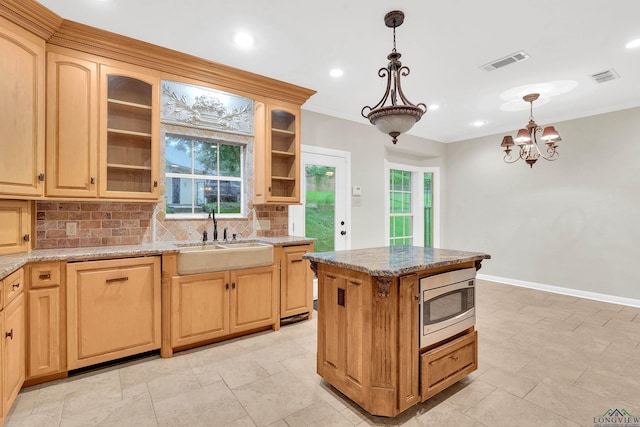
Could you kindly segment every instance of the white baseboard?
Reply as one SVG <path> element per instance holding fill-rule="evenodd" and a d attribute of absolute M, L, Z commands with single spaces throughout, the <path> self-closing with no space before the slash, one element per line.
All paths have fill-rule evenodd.
<path fill-rule="evenodd" d="M 549 292 L 571 296 L 599 301 L 616 304 L 631 306 L 640 308 L 640 300 L 617 296 L 586 291 L 549 285 L 513 279 L 487 275 L 480 273 L 476 275 L 478 279 L 511 285 L 539 290 Z"/>

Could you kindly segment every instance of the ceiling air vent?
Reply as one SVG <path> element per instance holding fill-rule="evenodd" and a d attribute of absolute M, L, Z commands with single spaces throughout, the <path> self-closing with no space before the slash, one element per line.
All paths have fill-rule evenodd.
<path fill-rule="evenodd" d="M 523 61 L 529 58 L 529 55 L 522 51 L 520 51 L 507 56 L 493 61 L 480 67 L 482 69 L 488 71 L 492 71 L 510 64 Z"/>
<path fill-rule="evenodd" d="M 609 69 L 604 71 L 592 74 L 589 76 L 598 84 L 613 80 L 618 79 L 619 77 L 618 73 L 613 69 Z"/>

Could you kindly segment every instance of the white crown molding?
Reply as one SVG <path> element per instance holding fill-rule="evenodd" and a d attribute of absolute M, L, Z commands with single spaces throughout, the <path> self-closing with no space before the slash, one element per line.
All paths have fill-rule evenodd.
<path fill-rule="evenodd" d="M 478 279 L 516 286 L 539 290 L 554 293 L 594 300 L 604 302 L 623 305 L 640 308 L 640 300 L 617 296 L 568 288 L 525 281 L 501 277 L 482 274 L 478 273 L 477 276 Z"/>

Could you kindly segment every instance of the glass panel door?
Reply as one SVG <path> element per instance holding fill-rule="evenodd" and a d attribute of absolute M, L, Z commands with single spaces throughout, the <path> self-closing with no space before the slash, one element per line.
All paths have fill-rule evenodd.
<path fill-rule="evenodd" d="M 298 236 L 302 235 L 318 239 L 314 246 L 314 251 L 319 252 L 349 249 L 350 244 L 349 227 L 347 215 L 347 198 L 348 194 L 347 163 L 347 158 L 333 155 L 303 152 L 301 170 L 303 174 L 302 181 L 301 198 L 302 206 L 289 206 L 289 234 Z"/>

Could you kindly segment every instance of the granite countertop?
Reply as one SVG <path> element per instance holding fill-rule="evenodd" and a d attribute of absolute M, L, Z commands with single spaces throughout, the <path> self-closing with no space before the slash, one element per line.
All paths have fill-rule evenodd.
<path fill-rule="evenodd" d="M 429 269 L 474 261 L 480 261 L 484 259 L 490 259 L 490 255 L 483 253 L 409 246 L 391 246 L 331 252 L 315 252 L 306 254 L 302 257 L 313 262 L 322 263 L 366 273 L 372 276 L 383 276 L 392 277 Z"/>
<path fill-rule="evenodd" d="M 97 259 L 157 255 L 165 253 L 177 253 L 182 245 L 199 245 L 200 241 L 177 241 L 175 242 L 166 242 L 144 243 L 137 245 L 105 246 L 47 249 L 37 249 L 27 253 L 20 253 L 0 256 L 0 280 L 12 272 L 29 262 L 66 261 L 77 261 Z M 274 246 L 284 246 L 314 242 L 317 239 L 293 236 L 284 236 L 280 237 L 257 237 L 240 239 L 236 242 L 250 242 L 255 241 L 270 244 Z"/>

